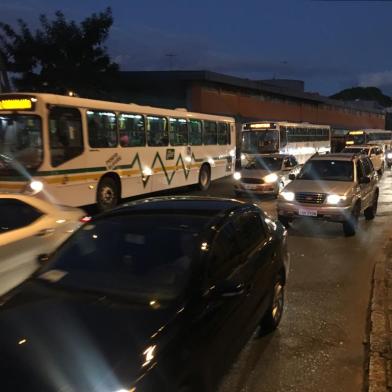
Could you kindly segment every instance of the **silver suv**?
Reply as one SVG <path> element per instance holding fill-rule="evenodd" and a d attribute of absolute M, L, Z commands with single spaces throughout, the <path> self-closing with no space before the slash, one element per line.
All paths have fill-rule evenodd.
<path fill-rule="evenodd" d="M 292 181 L 279 195 L 277 207 L 278 219 L 287 227 L 290 221 L 302 217 L 310 217 L 316 219 L 342 223 L 344 232 L 347 236 L 355 235 L 360 214 L 364 213 L 366 219 L 370 220 L 376 216 L 379 192 L 377 184 L 378 177 L 371 161 L 367 156 L 351 154 L 329 154 L 327 155 L 315 155 L 307 161 L 296 178 L 291 176 Z"/>

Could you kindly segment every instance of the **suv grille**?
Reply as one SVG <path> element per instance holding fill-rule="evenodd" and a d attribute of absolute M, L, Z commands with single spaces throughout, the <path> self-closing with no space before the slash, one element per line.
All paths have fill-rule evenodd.
<path fill-rule="evenodd" d="M 321 193 L 320 193 L 300 192 L 302 193 L 296 193 L 295 196 L 296 201 L 300 203 L 319 204 L 323 204 L 326 198 L 326 194 L 322 193 Z"/>
<path fill-rule="evenodd" d="M 242 178 L 241 181 L 242 183 L 253 184 L 263 184 L 264 182 L 264 180 L 259 178 Z"/>

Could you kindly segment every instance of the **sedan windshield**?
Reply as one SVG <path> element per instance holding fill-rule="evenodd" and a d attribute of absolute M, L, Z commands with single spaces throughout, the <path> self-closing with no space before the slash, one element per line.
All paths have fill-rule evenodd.
<path fill-rule="evenodd" d="M 21 166 L 27 169 L 34 169 L 38 168 L 42 161 L 43 155 L 41 119 L 37 116 L 31 115 L 8 115 L 0 114 L 0 169 L 11 167 L 16 167 Z"/>
<path fill-rule="evenodd" d="M 73 235 L 57 252 L 40 277 L 54 285 L 72 289 L 92 290 L 96 292 L 110 293 L 144 301 L 151 299 L 170 300 L 179 296 L 187 284 L 199 242 L 199 231 L 209 219 L 208 217 L 187 215 L 157 213 L 153 215 L 134 215 L 116 216 L 86 224 Z"/>
<path fill-rule="evenodd" d="M 250 170 L 254 169 L 259 170 L 267 170 L 271 172 L 281 170 L 282 164 L 282 158 L 274 157 L 259 157 L 252 159 L 245 167 L 245 169 Z"/>
<path fill-rule="evenodd" d="M 304 166 L 299 175 L 297 179 L 306 180 L 315 180 L 338 181 L 353 181 L 353 162 L 349 161 L 321 160 L 313 160 L 307 162 Z"/>

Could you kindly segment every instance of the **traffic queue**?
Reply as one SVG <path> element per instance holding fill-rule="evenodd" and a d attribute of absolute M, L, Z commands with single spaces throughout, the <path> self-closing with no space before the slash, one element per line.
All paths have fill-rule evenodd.
<path fill-rule="evenodd" d="M 147 391 L 213 391 L 255 329 L 261 335 L 274 331 L 281 321 L 290 259 L 287 243 L 288 229 L 297 219 L 314 219 L 341 223 L 345 236 L 355 235 L 361 213 L 369 221 L 377 215 L 379 191 L 378 181 L 390 159 L 384 144 L 349 145 L 340 154 L 330 154 L 330 126 L 304 123 L 262 122 L 244 124 L 240 152 L 241 170 L 235 170 L 235 131 L 232 119 L 218 116 L 194 116 L 178 112 L 84 100 L 67 100 L 82 109 L 67 125 L 72 109 L 51 107 L 49 117 L 58 124 L 54 129 L 41 128 L 29 110 L 44 114 L 44 104 L 54 97 L 24 95 L 24 102 L 15 101 L 7 113 L 2 117 L 7 143 L 1 150 L 0 189 L 10 188 L 0 196 L 0 323 L 2 391 L 28 390 L 39 392 L 76 391 L 134 392 Z M 220 198 L 170 195 L 142 198 L 117 206 L 122 197 L 143 195 L 179 186 L 196 184 L 205 192 L 213 180 L 230 175 L 234 176 L 233 191 L 237 197 L 271 195 L 277 199 L 277 219 L 272 218 L 250 201 Z M 86 139 L 104 158 L 106 164 L 86 169 L 74 160 L 88 154 L 82 145 Z M 90 199 L 97 202 L 101 213 L 90 218 L 79 206 L 77 190 L 81 188 Z M 58 204 L 49 189 L 72 200 L 71 207 Z M 103 123 L 112 121 L 115 132 L 103 140 Z M 18 138 L 20 128 L 25 131 L 29 141 L 21 143 Z M 20 180 L 20 160 L 30 175 Z M 137 154 L 124 165 L 124 152 Z M 10 178 L 18 176 L 20 190 Z M 138 190 L 123 191 L 137 183 Z M 26 105 L 24 118 L 18 105 Z"/>

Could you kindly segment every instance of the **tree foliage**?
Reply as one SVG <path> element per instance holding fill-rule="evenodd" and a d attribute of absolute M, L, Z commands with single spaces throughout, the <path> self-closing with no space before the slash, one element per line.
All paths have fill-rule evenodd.
<path fill-rule="evenodd" d="M 27 91 L 45 91 L 63 93 L 68 90 L 72 90 L 84 96 L 97 97 L 109 87 L 112 79 L 118 71 L 118 65 L 110 60 L 106 47 L 102 45 L 108 37 L 109 30 L 113 22 L 111 9 L 107 8 L 104 12 L 93 14 L 82 21 L 79 25 L 72 21 L 67 21 L 60 10 L 55 13 L 55 19 L 51 21 L 44 15 L 40 15 L 40 27 L 33 33 L 23 20 L 18 20 L 18 33 L 9 25 L 0 22 L 0 49 L 5 55 L 7 68 L 14 76 L 12 80 L 17 89 Z"/>
<path fill-rule="evenodd" d="M 392 106 L 392 99 L 388 96 L 383 94 L 381 90 L 375 87 L 355 87 L 353 88 L 345 89 L 336 94 L 332 95 L 331 98 L 340 100 L 349 101 L 353 101 L 357 100 L 364 101 L 374 101 L 381 105 L 385 107 Z"/>

